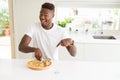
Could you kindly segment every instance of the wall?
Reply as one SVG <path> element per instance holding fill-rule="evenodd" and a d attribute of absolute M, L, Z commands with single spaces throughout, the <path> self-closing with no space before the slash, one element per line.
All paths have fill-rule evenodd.
<path fill-rule="evenodd" d="M 120 0 L 54 0 L 57 5 L 57 6 L 68 7 L 72 7 L 70 6 L 75 7 L 120 7 Z"/>

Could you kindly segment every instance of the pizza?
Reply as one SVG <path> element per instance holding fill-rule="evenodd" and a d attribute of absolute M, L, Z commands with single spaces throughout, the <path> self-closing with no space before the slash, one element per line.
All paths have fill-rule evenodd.
<path fill-rule="evenodd" d="M 44 59 L 44 60 L 39 61 L 41 60 L 32 60 L 27 63 L 27 66 L 32 69 L 35 70 L 41 70 L 49 68 L 49 67 L 52 63 L 51 60 Z"/>

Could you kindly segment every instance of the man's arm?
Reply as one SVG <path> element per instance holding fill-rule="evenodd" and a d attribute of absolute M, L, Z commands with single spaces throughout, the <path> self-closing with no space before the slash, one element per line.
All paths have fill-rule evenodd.
<path fill-rule="evenodd" d="M 76 56 L 76 46 L 74 45 L 74 41 L 72 41 L 72 43 L 66 47 L 71 56 Z"/>
<path fill-rule="evenodd" d="M 35 52 L 35 56 L 39 61 L 42 57 L 42 54 L 40 49 L 38 48 L 31 47 L 29 46 L 31 39 L 32 38 L 27 35 L 24 35 L 19 45 L 19 51 L 24 52 L 24 53 Z"/>
<path fill-rule="evenodd" d="M 76 56 L 76 48 L 74 44 L 74 42 L 71 38 L 68 38 L 61 40 L 60 43 L 59 42 L 57 46 L 61 45 L 62 46 L 66 47 L 66 48 L 70 54 L 72 56 Z"/>
<path fill-rule="evenodd" d="M 19 51 L 26 53 L 33 52 L 34 52 L 36 48 L 28 46 L 31 40 L 31 37 L 27 36 L 29 35 L 24 35 L 19 45 Z"/>

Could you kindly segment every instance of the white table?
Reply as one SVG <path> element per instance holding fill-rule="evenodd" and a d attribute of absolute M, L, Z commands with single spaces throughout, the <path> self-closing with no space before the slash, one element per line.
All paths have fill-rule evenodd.
<path fill-rule="evenodd" d="M 14 59 L 10 60 L 4 59 L 0 59 L 0 80 L 120 80 L 120 63 L 118 62 L 88 62 L 72 61 L 65 61 L 53 62 L 52 66 L 48 69 L 40 71 L 34 70 L 29 69 L 26 65 L 29 60 L 25 59 Z"/>

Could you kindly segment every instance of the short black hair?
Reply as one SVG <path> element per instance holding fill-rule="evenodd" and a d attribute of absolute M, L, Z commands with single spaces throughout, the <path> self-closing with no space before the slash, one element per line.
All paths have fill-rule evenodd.
<path fill-rule="evenodd" d="M 44 8 L 55 11 L 55 7 L 54 4 L 47 2 L 43 4 L 42 3 L 42 8 Z"/>

